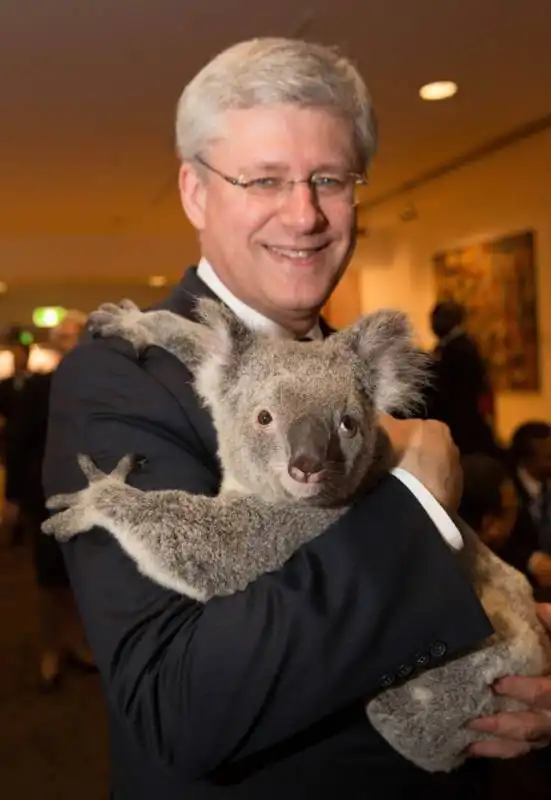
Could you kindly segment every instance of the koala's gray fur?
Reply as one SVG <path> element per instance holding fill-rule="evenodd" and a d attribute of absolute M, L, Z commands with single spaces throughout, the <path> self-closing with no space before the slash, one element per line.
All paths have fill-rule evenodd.
<path fill-rule="evenodd" d="M 201 601 L 240 590 L 261 574 L 278 568 L 303 544 L 326 530 L 345 510 L 359 492 L 365 491 L 392 465 L 388 441 L 375 422 L 379 412 L 404 411 L 416 402 L 425 376 L 425 358 L 413 346 L 406 316 L 385 310 L 362 318 L 354 325 L 321 342 L 304 343 L 269 338 L 249 330 L 227 308 L 212 300 L 201 300 L 199 324 L 164 311 L 143 313 L 127 300 L 119 306 L 104 305 L 90 317 L 91 328 L 102 336 L 124 336 L 139 351 L 153 345 L 164 347 L 185 363 L 194 375 L 196 391 L 210 409 L 218 436 L 223 478 L 220 494 L 213 498 L 176 491 L 143 492 L 124 483 L 132 467 L 132 459 L 126 456 L 109 476 L 99 471 L 85 455 L 78 458 L 90 485 L 80 492 L 50 498 L 49 509 L 66 509 L 46 522 L 43 529 L 64 540 L 98 525 L 111 532 L 144 573 L 160 584 Z M 466 543 L 461 556 L 497 633 L 482 648 L 375 697 L 366 708 L 372 724 L 399 753 L 427 770 L 451 770 L 465 759 L 464 748 L 479 735 L 466 730 L 464 724 L 477 716 L 515 707 L 515 703 L 494 695 L 489 687 L 495 678 L 509 674 L 542 674 L 551 664 L 551 652 L 546 635 L 536 616 L 530 587 L 521 575 L 501 562 L 468 531 L 464 531 Z"/>

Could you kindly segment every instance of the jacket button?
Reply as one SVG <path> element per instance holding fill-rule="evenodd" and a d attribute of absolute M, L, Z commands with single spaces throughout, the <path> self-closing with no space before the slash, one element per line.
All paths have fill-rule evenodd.
<path fill-rule="evenodd" d="M 388 688 L 394 684 L 395 680 L 394 676 L 390 674 L 386 674 L 381 677 L 380 682 L 379 680 L 380 685 L 383 689 Z"/>
<path fill-rule="evenodd" d="M 414 670 L 413 666 L 407 664 L 403 664 L 398 668 L 397 672 L 398 678 L 403 679 L 408 678 Z"/>
<path fill-rule="evenodd" d="M 415 664 L 419 667 L 424 667 L 428 665 L 430 660 L 430 658 L 428 654 L 424 653 L 420 653 L 415 656 Z"/>
<path fill-rule="evenodd" d="M 434 658 L 438 659 L 443 657 L 447 652 L 447 646 L 442 642 L 437 641 L 432 643 L 431 644 L 429 649 L 430 651 L 430 655 Z"/>

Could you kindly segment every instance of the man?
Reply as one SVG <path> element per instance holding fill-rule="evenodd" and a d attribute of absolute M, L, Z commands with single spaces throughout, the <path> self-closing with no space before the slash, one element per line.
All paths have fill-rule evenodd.
<path fill-rule="evenodd" d="M 438 341 L 434 354 L 434 382 L 430 391 L 427 411 L 429 416 L 442 421 L 449 426 L 454 441 L 463 455 L 482 452 L 497 457 L 499 452 L 489 420 L 490 416 L 488 407 L 491 396 L 491 387 L 487 370 L 476 343 L 467 333 L 464 326 L 466 315 L 464 307 L 452 300 L 436 303 L 431 313 L 431 327 Z"/>
<path fill-rule="evenodd" d="M 21 482 L 15 467 L 14 432 L 17 413 L 21 395 L 26 382 L 30 375 L 28 367 L 30 354 L 30 348 L 18 339 L 19 331 L 14 331 L 15 341 L 11 347 L 13 358 L 13 373 L 10 377 L 0 381 L 0 416 L 3 421 L 3 456 L 6 475 L 4 489 L 4 499 L 1 526 L 3 530 L 1 540 L 7 539 L 14 545 L 22 544 L 23 532 L 19 513 L 18 500 L 21 488 Z"/>
<path fill-rule="evenodd" d="M 46 440 L 49 398 L 52 373 L 36 373 L 28 378 L 21 392 L 12 439 L 14 468 L 19 478 L 20 488 L 17 499 L 23 526 L 32 543 L 36 582 L 38 587 L 39 685 L 42 690 L 49 691 L 58 686 L 66 658 L 79 667 L 89 670 L 93 669 L 93 661 L 83 638 L 63 557 L 56 541 L 41 532 L 41 524 L 47 515 L 41 477 L 41 470 Z M 61 355 L 67 353 L 77 344 L 85 325 L 86 315 L 71 309 L 50 335 L 50 343 Z"/>
<path fill-rule="evenodd" d="M 514 480 L 524 524 L 516 533 L 514 539 L 516 546 L 524 551 L 527 563 L 527 569 L 534 579 L 538 598 L 547 601 L 551 600 L 551 424 L 537 420 L 524 423 L 515 430 L 511 439 L 510 456 Z"/>
<path fill-rule="evenodd" d="M 387 479 L 324 534 L 306 546 L 279 571 L 261 577 L 242 592 L 201 605 L 160 588 L 140 575 L 105 531 L 95 530 L 66 546 L 66 557 L 88 635 L 103 679 L 111 726 L 112 796 L 118 800 L 202 798 L 302 798 L 342 793 L 348 798 L 381 797 L 409 787 L 440 796 L 447 778 L 430 776 L 405 763 L 369 728 L 364 711 L 365 698 L 418 669 L 476 645 L 491 632 L 487 619 L 457 565 L 450 545 L 459 535 L 445 510 L 456 508 L 460 480 L 457 455 L 446 430 L 436 423 L 386 422 L 402 457 L 401 472 Z M 317 316 L 348 264 L 354 245 L 354 190 L 368 166 L 375 147 L 375 124 L 365 85 L 351 64 L 327 48 L 290 40 L 259 40 L 237 45 L 210 62 L 185 89 L 178 108 L 177 139 L 182 162 L 179 183 L 183 207 L 198 232 L 202 255 L 199 267 L 190 269 L 162 307 L 192 318 L 197 296 L 216 296 L 250 325 L 281 336 L 321 336 L 328 332 Z M 145 489 L 172 488 L 213 495 L 221 483 L 213 424 L 190 387 L 190 375 L 177 360 L 155 347 L 139 358 L 123 340 L 87 340 L 64 361 L 54 381 L 45 473 L 47 495 L 73 491 L 85 485 L 76 463 L 77 452 L 89 453 L 103 470 L 112 467 L 124 452 L 139 454 L 134 484 Z M 527 743 L 489 743 L 502 754 L 523 751 Z M 533 715 L 528 729 L 543 734 L 543 717 Z"/>

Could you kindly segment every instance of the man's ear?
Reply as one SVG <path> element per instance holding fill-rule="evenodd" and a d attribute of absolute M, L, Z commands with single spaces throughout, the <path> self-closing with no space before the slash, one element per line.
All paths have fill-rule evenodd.
<path fill-rule="evenodd" d="M 428 384 L 430 357 L 414 344 L 412 328 L 406 315 L 402 312 L 389 310 L 381 310 L 362 317 L 351 326 L 329 338 L 329 342 L 333 341 L 336 346 L 352 352 L 360 361 L 359 378 L 366 391 L 373 398 L 377 411 L 386 413 L 395 412 L 407 414 L 413 412 L 423 401 L 423 387 Z"/>
<path fill-rule="evenodd" d="M 202 177 L 199 173 L 194 164 L 190 162 L 183 162 L 179 171 L 179 178 L 178 182 L 181 202 L 187 217 L 196 230 L 200 232 L 204 229 L 205 225 L 206 205 L 206 186 Z"/>

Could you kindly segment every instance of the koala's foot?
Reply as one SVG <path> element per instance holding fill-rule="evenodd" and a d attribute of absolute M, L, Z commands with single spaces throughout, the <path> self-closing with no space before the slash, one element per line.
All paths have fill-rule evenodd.
<path fill-rule="evenodd" d="M 132 502 L 133 488 L 124 483 L 134 465 L 134 456 L 124 456 L 110 474 L 105 474 L 99 470 L 88 456 L 79 455 L 78 459 L 80 467 L 88 480 L 89 484 L 86 488 L 77 492 L 57 495 L 48 499 L 46 505 L 49 510 L 61 510 L 42 524 L 42 531 L 47 534 L 54 535 L 58 540 L 65 541 L 84 531 L 89 530 L 102 522 L 102 516 L 113 508 L 123 509 L 125 502 Z"/>
<path fill-rule="evenodd" d="M 138 352 L 155 343 L 151 328 L 147 325 L 146 316 L 133 301 L 126 299 L 117 304 L 111 303 L 103 304 L 95 311 L 90 314 L 88 321 L 88 327 L 93 334 L 102 337 L 120 337 L 130 342 Z"/>

